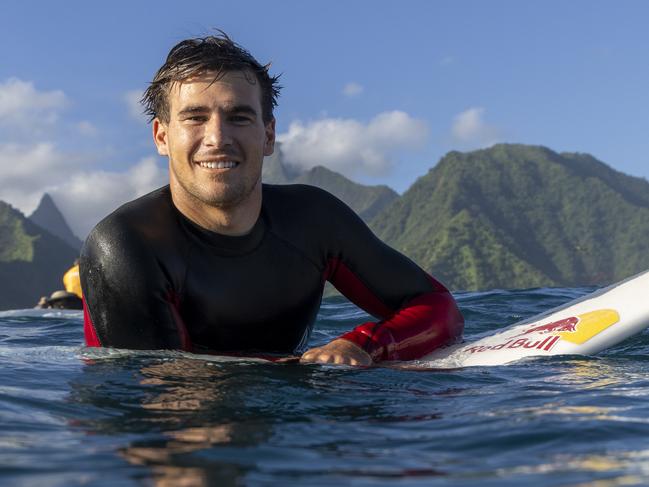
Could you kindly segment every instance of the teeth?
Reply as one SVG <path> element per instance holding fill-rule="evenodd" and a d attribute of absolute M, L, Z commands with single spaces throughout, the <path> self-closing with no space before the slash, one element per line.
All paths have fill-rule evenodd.
<path fill-rule="evenodd" d="M 215 169 L 223 169 L 236 167 L 237 163 L 233 161 L 213 162 L 202 161 L 198 163 L 200 164 L 199 165 L 204 168 Z"/>

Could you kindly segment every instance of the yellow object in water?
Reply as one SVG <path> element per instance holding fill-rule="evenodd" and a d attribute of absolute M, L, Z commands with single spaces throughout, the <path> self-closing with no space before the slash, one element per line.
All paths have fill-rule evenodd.
<path fill-rule="evenodd" d="M 66 291 L 72 293 L 76 294 L 80 298 L 82 298 L 82 291 L 80 281 L 79 269 L 79 265 L 77 263 L 66 272 L 63 277 L 63 281 Z"/>

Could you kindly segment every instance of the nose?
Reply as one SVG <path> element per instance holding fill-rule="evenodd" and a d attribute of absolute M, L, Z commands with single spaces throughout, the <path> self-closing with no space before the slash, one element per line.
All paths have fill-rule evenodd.
<path fill-rule="evenodd" d="M 232 137 L 230 133 L 228 124 L 224 117 L 217 115 L 213 115 L 205 126 L 204 142 L 207 146 L 219 148 L 228 146 L 232 144 Z"/>

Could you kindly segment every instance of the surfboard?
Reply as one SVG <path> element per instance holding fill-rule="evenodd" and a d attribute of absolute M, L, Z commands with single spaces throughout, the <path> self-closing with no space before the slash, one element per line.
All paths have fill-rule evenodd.
<path fill-rule="evenodd" d="M 649 327 L 649 270 L 621 282 L 602 289 L 536 316 L 514 324 L 476 341 L 443 347 L 416 361 L 418 365 L 434 368 L 447 368 L 502 365 L 530 357 L 544 357 L 558 355 L 591 355 L 611 347 Z"/>

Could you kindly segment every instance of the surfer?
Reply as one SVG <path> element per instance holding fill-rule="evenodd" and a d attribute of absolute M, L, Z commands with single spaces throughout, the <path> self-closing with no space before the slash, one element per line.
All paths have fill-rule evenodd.
<path fill-rule="evenodd" d="M 65 290 L 58 290 L 52 293 L 51 297 L 42 296 L 34 308 L 41 309 L 53 308 L 60 309 L 73 309 L 78 310 L 82 309 L 82 295 L 79 272 L 79 259 L 76 258 L 71 268 L 67 270 L 62 278 Z"/>
<path fill-rule="evenodd" d="M 274 153 L 275 123 L 273 112 L 280 89 L 278 78 L 269 74 L 269 65 L 260 65 L 249 52 L 224 35 L 185 40 L 174 46 L 142 98 L 152 122 L 153 138 L 159 153 L 169 159 L 170 184 L 117 209 L 94 228 L 83 247 L 80 269 L 85 306 L 84 329 L 87 345 L 137 349 L 180 349 L 199 353 L 290 354 L 305 351 L 320 304 L 324 283 L 328 280 L 345 296 L 379 320 L 365 323 L 322 346 L 302 353 L 302 362 L 368 365 L 379 360 L 413 360 L 461 336 L 464 321 L 449 291 L 415 264 L 380 241 L 350 208 L 328 193 L 309 185 L 261 185 L 262 159 Z"/>
<path fill-rule="evenodd" d="M 50 297 L 42 296 L 35 307 L 37 309 L 59 309 L 82 310 L 82 301 L 76 294 L 62 290 L 58 290 L 53 292 Z"/>

